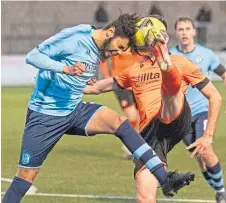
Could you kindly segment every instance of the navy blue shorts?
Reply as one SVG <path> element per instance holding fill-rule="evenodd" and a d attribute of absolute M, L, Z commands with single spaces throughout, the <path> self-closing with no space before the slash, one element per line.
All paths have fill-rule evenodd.
<path fill-rule="evenodd" d="M 183 142 L 188 146 L 194 142 L 199 138 L 202 137 L 203 134 L 206 128 L 208 116 L 208 112 L 202 112 L 192 117 L 192 122 L 189 133 L 183 138 Z M 193 151 L 192 149 L 191 151 Z"/>
<path fill-rule="evenodd" d="M 66 116 L 53 116 L 44 114 L 28 109 L 25 127 L 22 142 L 21 153 L 20 157 L 19 166 L 25 168 L 39 168 L 49 153 L 64 134 L 88 136 L 86 129 L 91 119 L 95 114 L 102 106 L 98 104 L 87 102 L 83 102 L 81 101 L 73 112 Z"/>

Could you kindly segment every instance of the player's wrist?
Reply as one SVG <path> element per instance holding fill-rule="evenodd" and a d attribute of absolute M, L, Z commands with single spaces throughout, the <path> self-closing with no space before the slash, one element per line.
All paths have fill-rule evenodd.
<path fill-rule="evenodd" d="M 68 74 L 69 70 L 69 66 L 65 65 L 63 68 L 63 73 Z"/>

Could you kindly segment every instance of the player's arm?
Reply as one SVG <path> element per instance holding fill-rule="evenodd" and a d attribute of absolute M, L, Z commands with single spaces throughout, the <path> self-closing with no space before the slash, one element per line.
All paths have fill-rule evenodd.
<path fill-rule="evenodd" d="M 223 79 L 225 85 L 226 87 L 226 69 L 225 68 L 221 63 L 218 67 L 213 70 L 213 71 Z"/>
<path fill-rule="evenodd" d="M 208 136 L 212 139 L 216 128 L 216 124 L 219 116 L 221 104 L 222 102 L 222 98 L 220 94 L 211 81 L 209 81 L 204 87 L 199 89 L 205 97 L 209 100 L 208 119 L 208 120 L 205 132 L 204 131 L 204 136 Z"/>
<path fill-rule="evenodd" d="M 205 76 L 204 76 L 196 65 L 189 61 L 188 60 L 186 70 L 184 73 L 184 78 L 194 87 L 195 87 L 201 91 L 202 93 L 209 101 L 208 120 L 206 128 L 202 137 L 196 140 L 194 143 L 187 147 L 187 149 L 195 148 L 197 148 L 193 151 L 192 156 L 198 155 L 201 155 L 207 147 L 208 148 L 211 144 L 213 139 L 213 135 L 215 131 L 218 118 L 220 110 L 222 99 L 221 95 L 209 79 Z"/>
<path fill-rule="evenodd" d="M 59 33 L 49 38 L 29 52 L 26 56 L 26 63 L 31 65 L 39 69 L 49 70 L 50 71 L 69 74 L 72 75 L 80 75 L 85 71 L 85 67 L 84 64 L 78 62 L 75 65 L 69 66 L 64 63 L 58 61 L 53 59 L 61 57 L 62 59 L 65 55 L 70 54 L 70 47 L 72 46 L 76 46 L 77 44 L 77 40 L 75 40 L 72 36 L 71 32 L 76 30 L 70 30 L 70 28 L 63 30 Z"/>
<path fill-rule="evenodd" d="M 113 77 L 115 78 L 109 78 L 97 81 L 93 86 L 87 86 L 84 90 L 84 94 L 98 94 L 106 92 L 119 90 L 130 87 L 130 81 L 128 76 L 130 68 L 126 68 L 120 75 Z"/>
<path fill-rule="evenodd" d="M 209 53 L 208 58 L 209 56 L 210 60 L 209 70 L 212 71 L 222 78 L 224 81 L 225 87 L 226 85 L 226 70 L 224 66 L 221 62 L 220 58 L 211 50 L 209 50 L 208 55 Z"/>
<path fill-rule="evenodd" d="M 108 78 L 106 79 L 100 80 L 98 81 L 92 86 L 89 85 L 85 87 L 84 92 L 84 94 L 96 94 L 96 95 L 107 92 L 112 91 L 114 91 L 122 89 L 118 84 L 116 80 L 113 78 Z"/>

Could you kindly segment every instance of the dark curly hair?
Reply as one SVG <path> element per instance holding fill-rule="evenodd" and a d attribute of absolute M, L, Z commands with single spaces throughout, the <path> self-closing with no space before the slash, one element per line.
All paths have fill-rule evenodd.
<path fill-rule="evenodd" d="M 136 50 L 137 49 L 135 43 L 135 42 L 136 24 L 140 18 L 136 13 L 131 14 L 127 13 L 126 13 L 119 15 L 118 19 L 111 22 L 104 26 L 103 29 L 106 30 L 113 26 L 114 28 L 115 26 L 115 37 L 119 36 L 120 37 L 129 39 L 129 46 L 134 50 Z"/>

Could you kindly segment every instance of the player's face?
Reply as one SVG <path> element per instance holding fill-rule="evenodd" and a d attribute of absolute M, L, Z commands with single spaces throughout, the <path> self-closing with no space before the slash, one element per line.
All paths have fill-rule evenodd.
<path fill-rule="evenodd" d="M 192 23 L 189 21 L 181 21 L 177 23 L 176 32 L 177 37 L 181 45 L 187 46 L 188 45 L 194 43 L 194 38 L 196 33 L 194 28 L 193 27 Z"/>
<path fill-rule="evenodd" d="M 127 50 L 129 46 L 129 40 L 128 38 L 124 38 L 120 37 L 116 36 L 118 37 L 113 37 L 106 39 L 101 49 L 102 51 L 102 57 L 106 59 L 113 56 L 120 55 L 122 52 Z"/>

